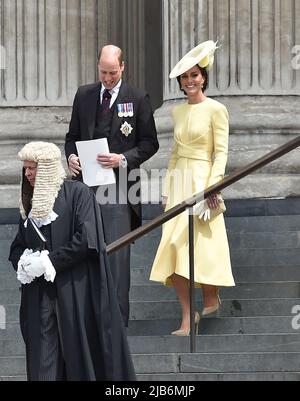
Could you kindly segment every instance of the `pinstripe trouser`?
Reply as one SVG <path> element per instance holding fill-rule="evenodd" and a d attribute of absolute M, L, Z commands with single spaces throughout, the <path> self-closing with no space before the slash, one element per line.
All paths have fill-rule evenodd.
<path fill-rule="evenodd" d="M 41 345 L 40 354 L 39 379 L 41 381 L 51 381 L 62 380 L 64 376 L 64 366 L 63 351 L 61 345 L 61 338 L 59 324 L 59 317 L 56 298 L 52 299 L 45 292 L 42 296 L 40 307 L 40 319 L 41 323 L 40 332 L 40 341 Z"/>

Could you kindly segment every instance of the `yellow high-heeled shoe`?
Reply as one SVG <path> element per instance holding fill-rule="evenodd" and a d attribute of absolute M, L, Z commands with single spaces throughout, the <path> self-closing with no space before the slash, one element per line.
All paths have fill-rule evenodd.
<path fill-rule="evenodd" d="M 217 304 L 210 307 L 204 307 L 202 311 L 202 316 L 205 316 L 219 311 L 222 302 L 219 296 L 219 294 L 217 294 Z"/>
<path fill-rule="evenodd" d="M 171 335 L 180 336 L 189 336 L 190 334 L 190 329 L 186 330 L 182 329 L 178 329 L 178 330 L 172 332 Z M 199 331 L 200 314 L 196 310 L 195 315 L 195 334 L 197 335 Z"/>

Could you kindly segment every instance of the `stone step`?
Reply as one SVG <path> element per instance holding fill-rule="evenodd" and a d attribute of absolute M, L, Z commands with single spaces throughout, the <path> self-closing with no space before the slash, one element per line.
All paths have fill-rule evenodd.
<path fill-rule="evenodd" d="M 244 317 L 267 316 L 293 316 L 292 310 L 298 305 L 300 310 L 300 298 L 296 298 L 292 299 L 265 299 L 243 300 L 224 300 L 220 309 L 218 312 L 218 317 Z M 144 301 L 139 302 L 130 302 L 130 316 L 132 320 L 155 319 L 181 318 L 181 307 L 178 301 Z M 12 306 L 10 310 L 8 306 L 7 308 L 8 320 L 11 315 L 14 321 L 18 309 Z M 200 311 L 202 310 L 203 306 L 202 302 L 197 302 L 196 308 Z M 208 315 L 203 318 L 210 318 Z"/>
<path fill-rule="evenodd" d="M 11 241 L 7 240 L 0 240 L 0 265 L 2 265 L 4 263 L 8 262 L 8 258 L 9 254 Z"/>
<path fill-rule="evenodd" d="M 11 338 L 13 339 L 4 340 L 0 340 L 0 357 L 19 356 L 24 356 L 25 354 L 25 345 L 22 339 L 18 338 L 19 339 Z"/>
<path fill-rule="evenodd" d="M 277 199 L 272 198 L 254 199 L 225 199 L 226 205 L 226 216 L 230 217 L 259 216 L 269 216 L 300 215 L 300 206 L 299 197 L 289 197 L 291 198 Z M 145 220 L 152 220 L 163 212 L 162 206 L 157 204 L 142 204 L 142 215 Z"/>
<path fill-rule="evenodd" d="M 299 352 L 300 347 L 300 330 L 298 334 L 258 334 L 246 335 L 236 334 L 206 335 L 196 336 L 196 348 L 197 352 L 214 353 L 223 352 L 227 353 L 234 352 Z M 180 336 L 165 335 L 167 336 L 128 336 L 128 342 L 132 353 L 137 354 L 173 353 L 180 352 L 190 352 L 190 336 L 178 337 Z"/>
<path fill-rule="evenodd" d="M 137 374 L 178 373 L 242 373 L 251 372 L 255 373 L 260 372 L 300 372 L 300 352 L 287 352 L 283 353 L 277 352 L 262 352 L 257 353 L 201 353 L 171 354 L 137 354 L 133 355 L 133 360 L 136 372 Z"/>
<path fill-rule="evenodd" d="M 199 331 L 199 335 L 208 334 L 278 334 L 290 334 L 299 333 L 300 330 L 299 325 L 299 315 L 294 315 L 292 316 L 286 316 L 282 317 L 278 316 L 256 317 L 230 317 L 206 318 L 200 320 Z M 135 336 L 169 335 L 173 331 L 180 327 L 180 319 L 169 319 L 130 320 L 129 322 L 128 335 Z"/>
<path fill-rule="evenodd" d="M 197 352 L 213 353 L 226 352 L 298 352 L 300 343 L 300 331 L 299 334 L 279 334 L 233 335 L 202 335 L 196 337 L 196 348 Z M 170 336 L 128 336 L 128 342 L 132 353 L 137 354 L 173 353 L 180 352 L 189 352 L 190 348 L 190 340 L 189 336 L 179 337 L 168 335 Z M 21 356 L 25 356 L 25 345 L 23 340 L 8 339 L 10 340 L 0 340 L 0 357 Z"/>
<path fill-rule="evenodd" d="M 270 352 L 258 353 L 191 353 L 173 354 L 135 354 L 132 356 L 135 370 L 138 375 L 152 374 L 184 374 L 191 373 L 198 376 L 202 372 L 210 375 L 214 373 L 233 374 L 250 373 L 254 374 L 261 373 L 281 373 L 285 375 L 289 372 L 296 373 L 300 373 L 300 352 L 294 352 L 276 353 Z M 25 357 L 0 357 L 0 375 L 3 380 L 8 380 L 13 377 L 25 378 L 26 372 L 26 364 Z"/>
<path fill-rule="evenodd" d="M 262 216 L 240 217 L 232 217 L 226 218 L 226 227 L 229 233 L 242 233 L 273 232 L 278 232 L 299 231 L 300 223 L 300 215 L 290 215 L 280 216 L 276 215 L 274 216 Z"/>
<path fill-rule="evenodd" d="M 300 309 L 300 298 L 295 298 L 293 299 L 266 299 L 244 300 L 225 300 L 222 302 L 222 306 L 218 314 L 219 317 L 244 317 L 267 316 L 292 316 L 292 309 L 298 304 Z M 130 318 L 133 320 L 154 319 L 181 318 L 181 308 L 178 301 L 144 301 L 140 302 L 130 302 Z M 10 304 L 5 306 L 6 323 L 18 322 L 19 318 L 19 304 Z M 197 309 L 202 310 L 202 302 L 197 303 Z M 0 312 L 0 326 L 2 322 Z M 210 318 L 209 316 L 204 318 Z"/>
<path fill-rule="evenodd" d="M 252 266 L 275 266 L 273 265 L 282 266 L 293 266 L 300 261 L 300 248 L 285 248 L 281 249 L 233 249 L 230 251 L 232 264 L 239 266 L 248 266 L 250 261 Z"/>
<path fill-rule="evenodd" d="M 14 239 L 17 233 L 18 229 L 18 225 L 12 224 L 1 224 L 0 227 L 0 241 L 4 240 L 11 241 Z"/>
<path fill-rule="evenodd" d="M 229 233 L 244 233 L 273 232 L 278 232 L 299 231 L 300 223 L 300 214 L 295 215 L 291 214 L 285 215 L 274 215 L 264 216 L 260 215 L 248 216 L 242 215 L 244 216 L 229 217 L 228 214 L 225 214 L 225 219 L 226 227 Z M 147 219 L 143 220 L 143 224 L 147 223 L 152 220 Z M 158 228 L 151 232 L 152 234 L 156 231 L 157 234 L 161 228 Z"/>
<path fill-rule="evenodd" d="M 250 264 L 254 266 L 284 266 L 288 265 L 293 266 L 300 260 L 300 248 L 271 248 L 251 249 L 230 247 L 230 252 L 232 265 L 241 266 L 247 266 Z M 131 268 L 139 268 L 141 267 L 148 268 L 152 266 L 156 253 L 157 246 L 155 247 L 149 244 L 149 246 L 145 243 L 142 247 L 133 249 L 131 255 Z"/>
<path fill-rule="evenodd" d="M 233 266 L 232 268 L 234 277 L 237 284 L 240 283 L 255 282 L 259 283 L 284 281 L 287 280 L 295 282 L 300 282 L 300 266 L 286 266 Z M 149 280 L 151 268 L 135 268 L 131 267 L 131 285 L 161 285 L 159 283 Z M 5 271 L 0 272 L 0 292 L 4 289 L 19 289 L 19 283 L 16 277 L 16 272 L 11 268 L 5 268 Z M 1 265 L 0 269 L 2 269 Z"/>
<path fill-rule="evenodd" d="M 15 341 L 22 341 L 22 336 L 21 334 L 19 322 L 16 322 L 12 323 L 7 323 L 5 326 L 5 328 L 1 328 L 0 331 L 0 341 L 11 340 L 13 339 Z"/>
<path fill-rule="evenodd" d="M 220 293 L 222 299 L 238 300 L 241 299 L 256 299 L 261 298 L 266 299 L 270 298 L 274 299 L 283 298 L 299 298 L 300 292 L 300 282 L 272 282 L 270 283 L 240 283 L 235 287 L 226 287 L 221 288 Z M 172 301 L 177 300 L 176 294 L 174 289 L 160 285 L 154 285 L 149 284 L 145 285 L 132 285 L 130 293 L 130 301 Z M 20 302 L 20 291 L 16 288 L 12 289 L 2 289 L 0 292 L 0 304 L 3 305 L 16 304 Z M 201 299 L 201 290 L 196 289 L 196 299 Z"/>
<path fill-rule="evenodd" d="M 235 300 L 244 299 L 271 298 L 275 299 L 280 298 L 299 298 L 300 294 L 300 282 L 272 282 L 270 283 L 240 283 L 235 287 L 222 287 L 220 290 L 221 299 L 231 299 Z M 162 285 L 132 285 L 130 292 L 130 301 L 170 301 L 177 300 L 176 294 L 174 288 L 167 287 Z M 202 292 L 200 289 L 196 289 L 195 294 L 196 299 L 200 300 L 202 296 Z M 0 292 L 0 301 L 5 298 L 5 290 Z M 8 292 L 6 299 L 10 299 L 9 289 Z M 6 302 L 6 304 L 12 303 L 14 302 Z"/>
<path fill-rule="evenodd" d="M 21 375 L 17 376 L 0 376 L 0 381 L 27 381 L 27 377 L 24 375 Z"/>
<path fill-rule="evenodd" d="M 25 376 L 26 374 L 26 363 L 25 358 L 24 356 L 18 357 L 15 356 L 11 357 L 0 357 L 0 376 L 6 376 L 4 375 L 13 376 Z"/>
<path fill-rule="evenodd" d="M 12 272 L 8 272 L 0 273 L 0 293 L 3 288 L 9 289 L 18 289 L 19 285 L 19 280 L 18 282 L 16 274 L 13 270 Z M 1 265 L 0 268 L 1 270 Z"/>
<path fill-rule="evenodd" d="M 260 249 L 262 248 L 267 249 L 300 248 L 300 230 L 296 231 L 266 232 L 249 233 L 245 232 L 239 233 L 232 233 L 228 232 L 228 237 L 230 249 L 240 249 L 238 248 L 247 249 Z M 145 256 L 151 257 L 154 256 L 160 240 L 160 232 L 156 231 L 147 236 L 146 239 L 139 239 L 132 247 L 133 254 L 140 254 L 145 252 Z"/>
<path fill-rule="evenodd" d="M 179 382 L 187 382 L 192 381 L 192 382 L 215 381 L 251 381 L 255 382 L 260 381 L 268 381 L 272 382 L 283 381 L 300 381 L 300 372 L 295 373 L 291 372 L 286 373 L 284 372 L 260 372 L 256 373 L 249 372 L 245 373 L 187 373 L 147 374 L 137 374 L 137 381 L 154 382 L 166 381 Z M 181 387 L 183 383 L 179 383 L 179 387 Z M 165 386 L 167 384 L 162 384 Z"/>
<path fill-rule="evenodd" d="M 300 266 L 233 266 L 232 268 L 236 283 L 243 282 L 243 283 L 250 282 L 263 282 L 284 281 L 288 278 L 289 281 L 300 281 Z M 131 285 L 139 285 L 146 284 L 159 285 L 159 283 L 149 280 L 151 268 L 131 268 Z M 11 281 L 13 284 L 13 278 L 16 282 L 15 274 Z M 1 277 L 0 280 L 1 283 Z"/>
<path fill-rule="evenodd" d="M 229 233 L 228 237 L 230 249 L 262 249 L 271 249 L 296 248 L 300 248 L 300 231 L 287 231 L 285 232 L 269 232 L 247 233 Z"/>
<path fill-rule="evenodd" d="M 0 292 L 0 305 L 18 304 L 20 303 L 21 295 L 21 293 L 18 287 L 14 287 L 16 288 L 8 289 L 1 289 Z"/>
<path fill-rule="evenodd" d="M 232 317 L 228 318 L 210 318 L 202 319 L 199 326 L 199 335 L 233 334 L 299 334 L 299 318 L 293 317 Z M 128 336 L 163 336 L 168 335 L 177 328 L 179 327 L 180 323 L 179 319 L 172 319 L 152 320 L 129 320 Z M 22 341 L 19 322 L 6 324 L 6 329 L 0 329 L 0 341 L 13 339 L 16 341 Z M 295 321 L 296 326 L 292 325 Z"/>
<path fill-rule="evenodd" d="M 262 283 L 239 283 L 234 287 L 222 287 L 220 290 L 221 299 L 239 300 L 244 299 L 254 299 L 261 298 L 265 299 L 270 298 L 274 299 L 281 298 L 300 298 L 300 282 L 264 282 Z M 167 287 L 163 285 L 154 285 L 146 283 L 148 284 L 134 285 L 132 286 L 130 292 L 130 301 L 135 301 L 142 302 L 155 300 L 158 301 L 172 301 L 177 300 L 176 294 L 174 288 Z M 10 289 L 0 289 L 0 305 L 18 304 L 20 301 L 20 292 L 18 288 L 14 288 Z M 196 299 L 201 299 L 202 293 L 200 289 L 195 289 Z"/>

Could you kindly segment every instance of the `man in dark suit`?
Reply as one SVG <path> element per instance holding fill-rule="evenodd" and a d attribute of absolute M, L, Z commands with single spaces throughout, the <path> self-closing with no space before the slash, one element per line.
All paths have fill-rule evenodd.
<path fill-rule="evenodd" d="M 105 168 L 113 168 L 116 176 L 116 186 L 106 188 L 106 193 L 101 186 L 97 191 L 97 199 L 101 207 L 105 237 L 107 245 L 141 225 L 141 210 L 139 166 L 157 152 L 159 145 L 157 139 L 157 134 L 152 109 L 148 95 L 122 81 L 122 74 L 124 70 L 124 63 L 121 49 L 112 45 L 107 45 L 100 50 L 98 62 L 98 67 L 100 82 L 80 87 L 75 96 L 70 124 L 65 143 L 65 151 L 70 171 L 74 176 L 79 177 L 81 169 L 76 147 L 75 141 L 107 138 L 110 154 L 98 154 L 97 161 Z M 110 255 L 110 264 L 118 295 L 119 302 L 125 326 L 128 326 L 129 310 L 130 266 L 130 245 Z M 108 201 L 107 191 L 116 195 Z"/>

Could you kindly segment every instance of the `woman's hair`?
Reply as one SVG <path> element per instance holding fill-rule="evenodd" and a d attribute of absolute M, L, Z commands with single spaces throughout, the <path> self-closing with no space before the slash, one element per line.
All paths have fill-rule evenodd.
<path fill-rule="evenodd" d="M 203 94 L 207 88 L 208 84 L 208 73 L 206 69 L 201 67 L 197 64 L 196 65 L 199 69 L 203 78 L 204 78 L 204 82 L 202 90 Z M 184 92 L 186 96 L 186 94 L 185 92 L 181 87 L 181 79 L 180 79 L 182 74 L 178 76 L 177 75 L 177 79 L 179 86 L 180 90 Z"/>

